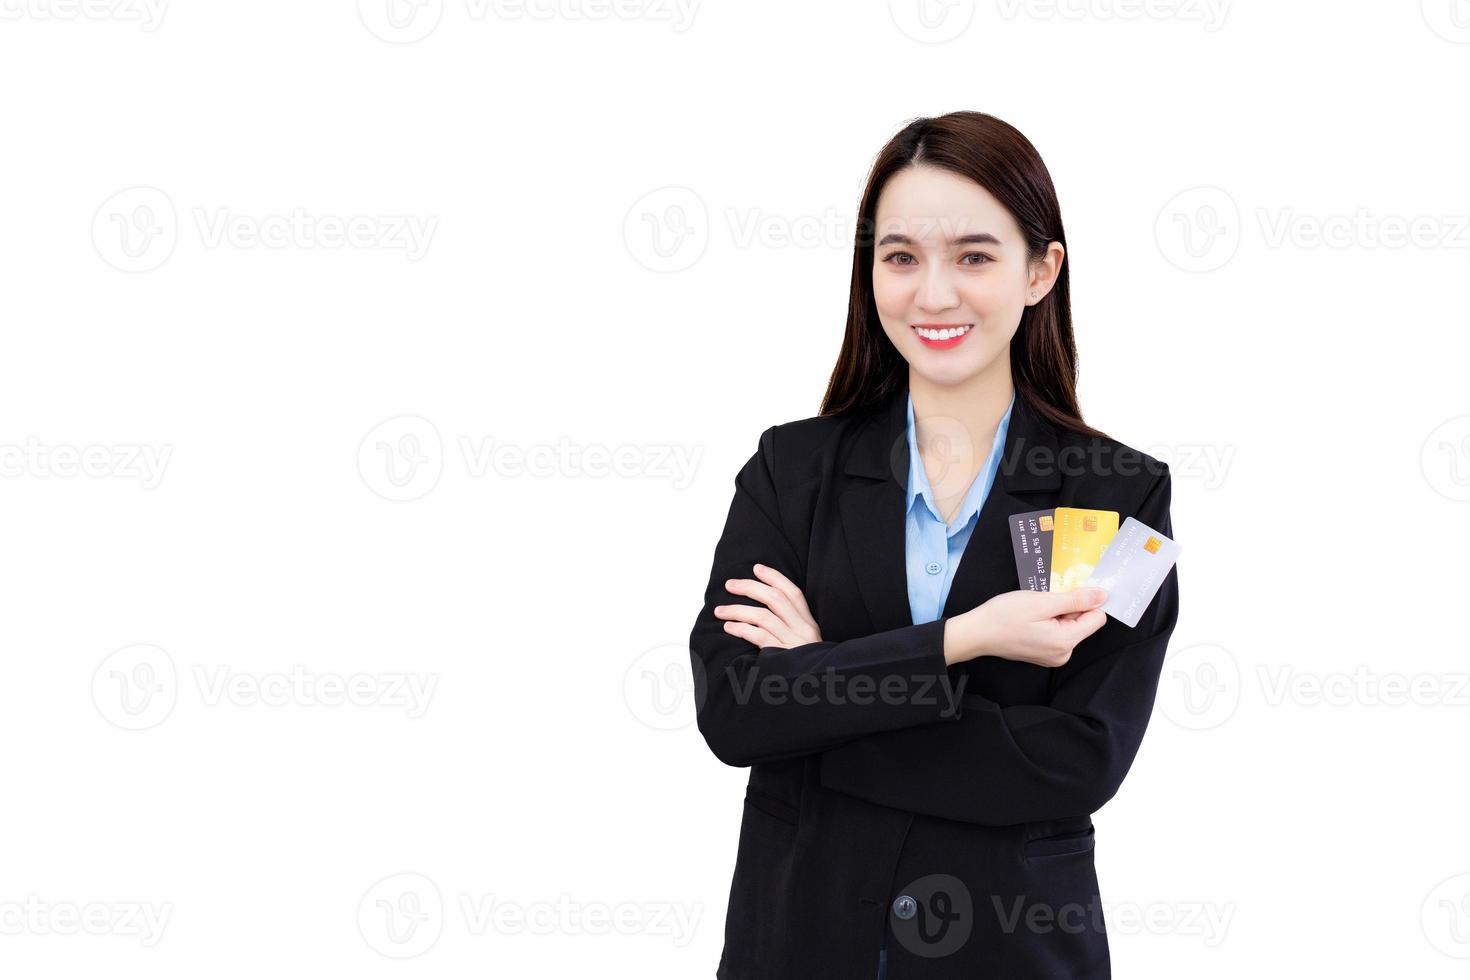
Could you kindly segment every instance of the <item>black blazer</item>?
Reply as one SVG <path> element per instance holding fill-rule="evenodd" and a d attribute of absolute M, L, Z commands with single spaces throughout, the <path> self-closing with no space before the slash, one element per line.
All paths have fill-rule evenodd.
<path fill-rule="evenodd" d="M 751 767 L 717 977 L 727 980 L 875 980 L 880 946 L 887 945 L 887 978 L 1107 978 L 1111 972 L 1094 862 L 1092 814 L 1116 793 L 1137 752 L 1152 710 L 1166 646 L 1179 613 L 1176 566 L 1133 629 L 1112 619 L 1077 646 L 1067 664 L 1052 669 L 987 656 L 947 669 L 942 653 L 945 621 L 1019 585 L 1007 523 L 1010 514 L 1062 505 L 1114 510 L 1172 536 L 1168 466 L 1115 440 L 1083 436 L 1052 426 L 1017 395 L 999 472 L 957 569 L 940 620 L 913 625 L 907 597 L 903 508 L 908 470 L 904 385 L 873 412 L 839 418 L 812 418 L 768 427 L 740 472 L 691 639 L 699 729 L 715 756 L 731 766 Z M 762 648 L 725 632 L 712 607 L 754 600 L 725 591 L 726 578 L 753 578 L 756 561 L 777 568 L 802 588 L 824 640 L 790 649 Z"/>

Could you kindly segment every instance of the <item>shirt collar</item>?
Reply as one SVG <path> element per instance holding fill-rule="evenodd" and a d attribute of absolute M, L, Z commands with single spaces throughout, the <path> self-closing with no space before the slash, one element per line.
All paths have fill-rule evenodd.
<path fill-rule="evenodd" d="M 1015 403 L 1014 389 L 1010 402 L 998 425 L 987 459 L 972 483 L 952 524 L 948 525 L 948 534 L 952 535 L 962 529 L 979 509 L 993 482 L 1003 452 L 1010 420 Z M 906 432 L 910 464 L 905 514 L 912 509 L 916 499 L 922 498 L 935 520 L 944 521 L 934 499 L 917 445 L 911 391 L 906 397 Z"/>

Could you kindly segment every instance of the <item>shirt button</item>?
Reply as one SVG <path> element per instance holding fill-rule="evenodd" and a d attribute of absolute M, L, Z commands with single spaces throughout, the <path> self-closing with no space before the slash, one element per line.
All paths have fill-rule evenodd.
<path fill-rule="evenodd" d="M 937 574 L 943 571 L 944 566 L 940 563 L 932 561 L 926 564 L 925 569 L 929 574 Z"/>
<path fill-rule="evenodd" d="M 904 895 L 897 898 L 893 904 L 893 911 L 896 917 L 901 920 L 908 920 L 913 918 L 916 914 L 917 908 L 917 904 L 913 898 L 907 895 Z"/>

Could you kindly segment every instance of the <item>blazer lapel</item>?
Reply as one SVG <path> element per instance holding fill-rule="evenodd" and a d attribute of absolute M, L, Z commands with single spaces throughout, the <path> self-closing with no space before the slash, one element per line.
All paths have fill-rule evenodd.
<path fill-rule="evenodd" d="M 906 428 L 906 382 L 858 429 L 843 472 L 859 479 L 839 499 L 843 529 L 861 597 L 878 632 L 914 624 L 908 600 L 904 505 L 907 493 L 909 458 Z M 956 569 L 941 617 L 959 615 L 997 594 L 1018 588 L 1008 525 L 1009 514 L 1048 507 L 1045 495 L 1060 489 L 1056 430 L 1034 412 L 1018 392 L 996 477 L 978 516 L 978 521 Z M 1036 446 L 1045 465 L 1031 471 L 1023 463 Z"/>

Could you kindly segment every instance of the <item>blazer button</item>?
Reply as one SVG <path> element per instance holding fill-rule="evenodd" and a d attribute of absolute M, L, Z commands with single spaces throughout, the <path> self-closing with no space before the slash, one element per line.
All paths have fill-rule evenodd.
<path fill-rule="evenodd" d="M 914 899 L 906 894 L 897 898 L 893 904 L 893 911 L 896 917 L 901 920 L 907 920 L 911 919 L 916 915 L 917 905 Z"/>

